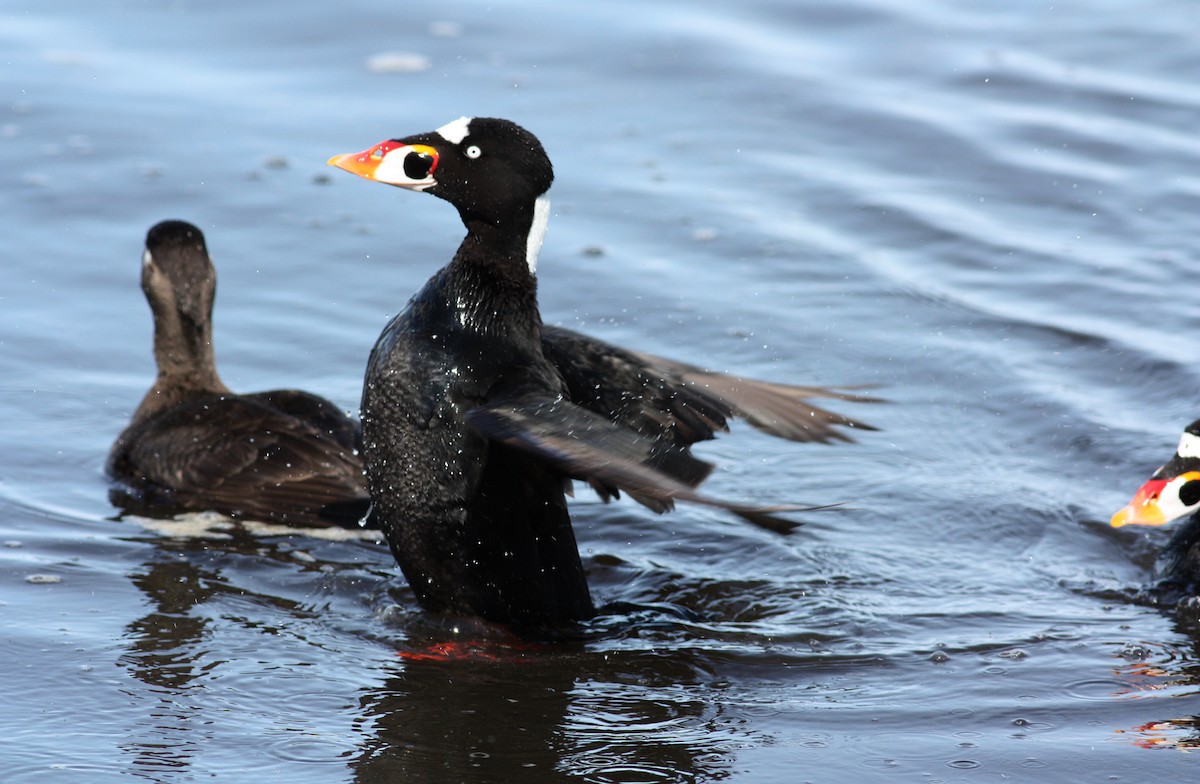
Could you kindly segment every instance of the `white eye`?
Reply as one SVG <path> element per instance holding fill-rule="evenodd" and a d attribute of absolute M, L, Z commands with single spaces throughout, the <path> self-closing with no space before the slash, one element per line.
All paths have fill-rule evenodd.
<path fill-rule="evenodd" d="M 482 154 L 482 150 L 477 146 L 475 145 L 471 145 L 466 148 L 465 153 L 468 158 L 475 159 L 479 158 Z"/>

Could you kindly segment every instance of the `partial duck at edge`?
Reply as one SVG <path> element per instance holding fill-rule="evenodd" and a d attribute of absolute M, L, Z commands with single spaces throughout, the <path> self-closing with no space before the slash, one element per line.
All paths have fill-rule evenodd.
<path fill-rule="evenodd" d="M 1112 517 L 1111 526 L 1116 527 L 1132 524 L 1137 525 L 1160 526 L 1190 515 L 1177 529 L 1159 553 L 1156 572 L 1165 585 L 1181 588 L 1187 594 L 1200 590 L 1200 419 L 1189 424 L 1181 436 L 1176 452 L 1168 462 L 1157 469 L 1139 489 L 1132 500 Z"/>

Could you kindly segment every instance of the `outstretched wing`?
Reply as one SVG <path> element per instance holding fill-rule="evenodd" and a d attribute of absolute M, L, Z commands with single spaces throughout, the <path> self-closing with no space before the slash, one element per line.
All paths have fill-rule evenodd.
<path fill-rule="evenodd" d="M 494 440 L 547 461 L 567 476 L 586 481 L 610 493 L 621 490 L 661 511 L 670 508 L 676 500 L 709 505 L 729 510 L 756 524 L 780 533 L 794 529 L 799 523 L 777 517 L 779 512 L 802 511 L 813 507 L 747 505 L 702 495 L 694 489 L 707 475 L 713 466 L 692 456 L 684 447 L 637 432 L 563 398 L 534 390 L 509 394 L 499 394 L 469 410 L 466 416 L 471 425 Z"/>
<path fill-rule="evenodd" d="M 879 402 L 874 398 L 853 392 L 854 387 L 793 386 L 710 372 L 700 367 L 649 354 L 630 351 L 564 328 L 544 327 L 541 347 L 565 382 L 572 400 L 581 406 L 643 434 L 669 438 L 676 444 L 685 445 L 713 438 L 717 432 L 727 430 L 729 418 L 741 418 L 765 433 L 795 441 L 829 442 L 854 440 L 841 429 L 876 430 L 867 424 L 808 402 L 812 397 L 858 402 Z"/>

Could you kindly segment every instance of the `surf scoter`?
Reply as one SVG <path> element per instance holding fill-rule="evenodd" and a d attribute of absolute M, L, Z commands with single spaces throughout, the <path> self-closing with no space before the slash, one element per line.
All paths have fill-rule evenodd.
<path fill-rule="evenodd" d="M 1200 588 L 1200 513 L 1200 473 L 1200 419 L 1188 425 L 1183 433 L 1176 451 L 1170 461 L 1156 470 L 1137 492 L 1132 500 L 1112 517 L 1111 524 L 1115 528 L 1130 524 L 1158 526 L 1188 515 L 1192 515 L 1174 534 L 1160 552 L 1157 567 L 1158 574 L 1165 582 L 1181 586 L 1192 592 Z"/>
<path fill-rule="evenodd" d="M 118 485 L 112 496 L 117 505 L 143 513 L 214 510 L 230 516 L 302 526 L 356 526 L 370 506 L 358 450 L 359 425 L 329 401 L 301 390 L 279 390 L 241 395 L 233 393 L 218 376 L 211 339 L 216 277 L 201 230 L 188 223 L 169 219 L 152 227 L 147 234 L 140 282 L 152 309 L 157 378 L 107 456 L 106 472 Z"/>
<path fill-rule="evenodd" d="M 622 491 L 656 511 L 666 511 L 677 500 L 713 504 L 780 531 L 796 525 L 771 514 L 781 510 L 719 501 L 695 492 L 713 466 L 692 456 L 687 446 L 725 429 L 728 417 L 741 417 L 768 433 L 799 441 L 850 440 L 837 426 L 873 428 L 803 402 L 807 397 L 866 399 L 837 389 L 786 386 L 710 373 L 694 366 L 619 348 L 569 330 L 543 327 L 537 301 L 536 262 L 548 220 L 552 165 L 539 141 L 530 132 L 507 120 L 463 117 L 432 132 L 385 141 L 361 153 L 334 156 L 328 163 L 365 178 L 438 196 L 456 207 L 468 232 L 451 262 L 438 271 L 386 327 L 369 357 L 361 409 L 365 459 L 373 507 L 394 554 L 423 607 L 521 626 L 551 626 L 595 615 L 564 498 L 572 478 L 586 481 L 607 500 Z"/>

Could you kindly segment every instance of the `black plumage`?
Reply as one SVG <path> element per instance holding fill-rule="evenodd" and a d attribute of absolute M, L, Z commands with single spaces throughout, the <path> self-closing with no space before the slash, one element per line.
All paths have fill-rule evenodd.
<path fill-rule="evenodd" d="M 439 196 L 456 207 L 468 231 L 451 263 L 436 273 L 384 330 L 371 355 L 365 378 L 362 408 L 365 461 L 374 510 L 405 575 L 424 607 L 524 626 L 548 626 L 590 617 L 595 614 L 564 499 L 572 478 L 586 480 L 607 499 L 622 491 L 659 512 L 682 500 L 717 505 L 771 528 L 786 529 L 795 525 L 772 514 L 788 507 L 759 507 L 710 499 L 694 490 L 712 467 L 691 455 L 688 446 L 726 428 L 729 417 L 742 417 L 766 432 L 799 441 L 849 440 L 836 426 L 867 428 L 859 422 L 806 404 L 807 396 L 865 400 L 847 391 L 778 385 L 714 374 L 687 364 L 625 350 L 568 330 L 543 327 L 537 303 L 535 265 L 548 211 L 544 196 L 554 178 L 550 162 L 536 137 L 507 120 L 465 117 L 431 133 L 386 141 L 364 152 L 334 157 L 330 163 L 366 178 Z"/>
<path fill-rule="evenodd" d="M 115 483 L 113 502 L 130 510 L 149 514 L 212 510 L 231 516 L 302 526 L 358 525 L 369 505 L 358 447 L 360 426 L 328 400 L 296 389 L 237 395 L 218 376 L 211 339 L 216 277 L 201 230 L 183 221 L 164 221 L 149 229 L 140 278 L 154 318 L 154 354 L 158 371 L 156 380 L 111 449 L 105 469 Z"/>

